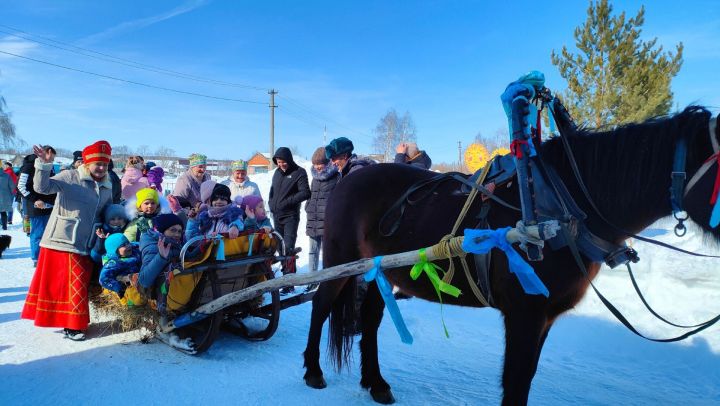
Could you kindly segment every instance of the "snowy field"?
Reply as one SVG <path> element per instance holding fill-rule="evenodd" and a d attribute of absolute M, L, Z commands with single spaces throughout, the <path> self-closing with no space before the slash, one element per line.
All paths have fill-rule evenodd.
<path fill-rule="evenodd" d="M 304 349 L 312 305 L 308 303 L 283 311 L 277 333 L 267 342 L 248 342 L 223 332 L 209 351 L 199 356 L 188 356 L 157 342 L 140 344 L 137 332 L 112 333 L 104 322 L 91 325 L 87 342 L 73 342 L 63 338 L 60 329 L 35 328 L 30 321 L 18 319 L 33 273 L 27 239 L 17 223 L 8 230 L 14 242 L 0 261 L 0 405 L 148 404 L 345 405 L 374 405 L 370 396 L 359 387 L 359 362 L 336 374 L 323 357 L 327 389 L 313 390 L 304 385 L 301 353 Z M 715 326 L 684 342 L 671 344 L 651 343 L 636 336 L 617 323 L 591 290 L 577 309 L 562 317 L 550 332 L 530 394 L 530 405 L 701 405 L 720 404 L 720 328 Z M 445 306 L 445 319 L 451 338 L 444 338 L 438 305 L 415 299 L 399 301 L 399 306 L 416 342 L 410 346 L 401 343 L 387 314 L 379 332 L 381 368 L 400 405 L 466 405 L 499 404 L 501 395 L 500 380 L 504 342 L 500 313 L 490 309 L 476 310 Z M 641 243 L 634 243 L 642 261 L 633 267 L 639 283 L 652 306 L 666 318 L 684 324 L 696 323 L 720 314 L 720 261 L 695 258 Z M 679 333 L 651 318 L 637 298 L 625 270 L 604 269 L 596 280 L 598 288 L 643 332 L 654 337 L 668 337 Z M 717 246 L 703 245 L 702 237 L 691 230 L 683 240 L 672 235 L 672 222 L 660 221 L 645 233 L 686 249 L 717 254 Z M 297 244 L 304 249 L 298 264 L 300 272 L 307 272 L 308 241 L 304 234 L 304 210 Z M 269 190 L 271 173 L 252 177 L 266 197 Z M 355 360 L 360 361 L 355 343 Z"/>

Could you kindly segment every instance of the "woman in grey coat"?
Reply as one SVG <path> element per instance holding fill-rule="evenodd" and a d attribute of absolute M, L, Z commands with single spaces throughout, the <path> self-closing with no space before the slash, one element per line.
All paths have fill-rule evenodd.
<path fill-rule="evenodd" d="M 31 283 L 21 317 L 33 320 L 37 327 L 64 327 L 65 337 L 77 341 L 85 340 L 85 331 L 89 323 L 88 289 L 93 266 L 89 253 L 94 244 L 95 230 L 101 225 L 100 216 L 106 205 L 112 202 L 112 184 L 107 173 L 108 165 L 111 158 L 111 146 L 105 141 L 99 141 L 83 149 L 83 164 L 76 169 L 64 171 L 50 178 L 52 166 L 52 155 L 36 145 L 34 152 L 37 156 L 35 163 L 34 188 L 36 192 L 44 194 L 57 194 L 51 215 L 42 237 L 37 267 Z"/>
<path fill-rule="evenodd" d="M 13 211 L 13 207 L 12 206 L 14 198 L 13 192 L 15 185 L 13 181 L 9 175 L 3 171 L 0 171 L 0 219 L 3 230 L 7 230 L 8 218 L 8 213 Z"/>

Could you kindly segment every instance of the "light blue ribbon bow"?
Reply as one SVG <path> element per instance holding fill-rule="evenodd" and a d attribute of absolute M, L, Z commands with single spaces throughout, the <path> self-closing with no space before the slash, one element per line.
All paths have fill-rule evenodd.
<path fill-rule="evenodd" d="M 495 230 L 481 229 L 465 229 L 464 239 L 462 247 L 465 252 L 476 254 L 484 254 L 488 252 L 493 248 L 501 248 L 507 256 L 511 272 L 516 275 L 522 287 L 527 294 L 541 294 L 549 298 L 549 290 L 535 273 L 533 268 L 520 256 L 506 239 L 506 234 L 511 228 L 507 227 Z"/>
<path fill-rule="evenodd" d="M 393 322 L 400 336 L 402 342 L 408 344 L 413 344 L 413 338 L 406 326 L 392 291 L 392 286 L 386 278 L 382 271 L 381 264 L 382 256 L 374 257 L 374 267 L 365 273 L 364 280 L 367 282 L 375 281 Z"/>

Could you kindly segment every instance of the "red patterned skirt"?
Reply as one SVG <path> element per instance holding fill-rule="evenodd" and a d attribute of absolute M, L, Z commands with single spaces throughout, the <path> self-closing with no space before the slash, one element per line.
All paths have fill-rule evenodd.
<path fill-rule="evenodd" d="M 89 323 L 88 289 L 93 267 L 93 263 L 89 256 L 49 249 L 41 247 L 36 270 L 32 280 L 21 316 L 22 318 L 34 320 L 34 325 L 42 327 L 59 327 L 80 330 L 86 330 Z"/>

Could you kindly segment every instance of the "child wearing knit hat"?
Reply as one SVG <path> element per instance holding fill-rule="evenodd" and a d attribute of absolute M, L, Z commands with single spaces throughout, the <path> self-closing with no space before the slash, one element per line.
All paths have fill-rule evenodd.
<path fill-rule="evenodd" d="M 91 257 L 96 263 L 101 263 L 102 257 L 106 252 L 105 245 L 105 240 L 114 233 L 123 233 L 128 222 L 124 206 L 117 204 L 109 204 L 103 212 L 103 225 L 96 230 L 96 240 L 93 248 L 91 251 Z"/>
<path fill-rule="evenodd" d="M 139 272 L 141 263 L 141 259 L 139 250 L 136 244 L 131 244 L 125 236 L 121 233 L 116 233 L 109 236 L 105 241 L 106 253 L 103 257 L 103 266 L 100 272 L 99 282 L 103 287 L 116 293 L 121 298 L 125 295 L 126 285 L 117 280 L 118 276 L 130 275 Z"/>
<path fill-rule="evenodd" d="M 141 234 L 153 227 L 152 219 L 162 212 L 161 198 L 157 190 L 153 188 L 144 188 L 136 192 L 135 199 L 131 199 L 126 202 L 125 208 L 128 213 L 133 219 L 124 231 L 125 235 L 130 242 L 139 242 Z M 162 198 L 164 205 L 169 207 L 166 200 Z"/>
<path fill-rule="evenodd" d="M 244 223 L 246 230 L 255 230 L 264 229 L 266 233 L 270 233 L 272 229 L 271 223 L 266 214 L 264 202 L 262 198 L 258 196 L 252 195 L 243 198 L 241 206 L 246 216 Z"/>
<path fill-rule="evenodd" d="M 200 193 L 202 204 L 197 214 L 190 214 L 185 235 L 188 240 L 199 235 L 212 236 L 223 233 L 227 233 L 230 238 L 236 238 L 244 228 L 241 209 L 232 203 L 230 190 L 228 186 L 216 182 L 212 180 L 207 180 L 200 185 Z"/>

